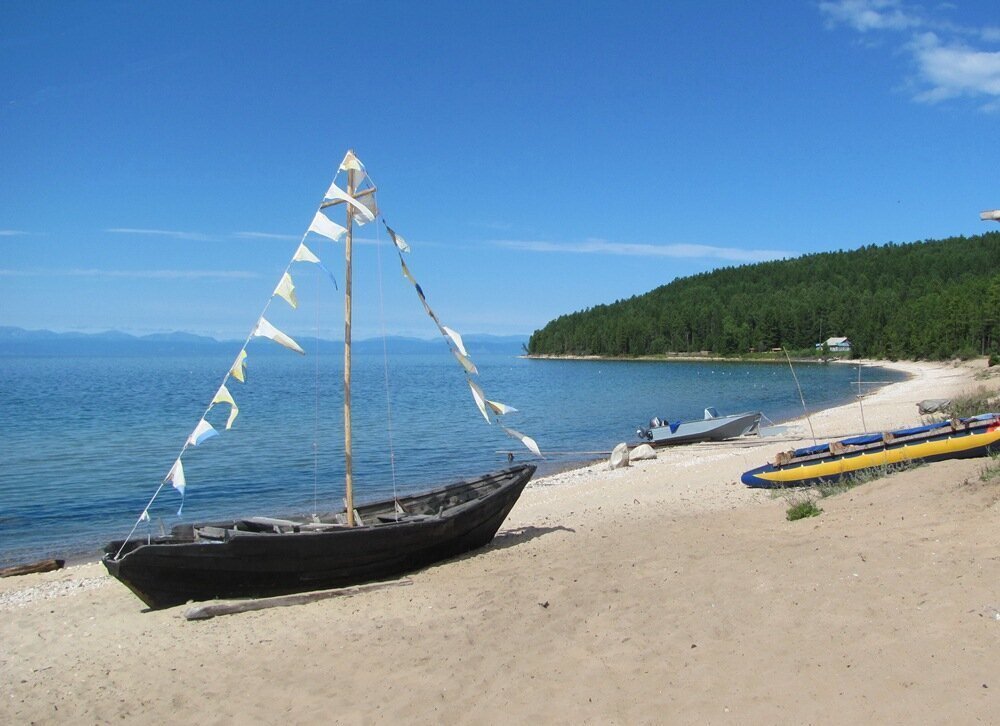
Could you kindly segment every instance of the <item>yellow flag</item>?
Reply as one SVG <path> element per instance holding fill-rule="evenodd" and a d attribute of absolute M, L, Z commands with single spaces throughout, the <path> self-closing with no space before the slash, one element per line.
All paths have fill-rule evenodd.
<path fill-rule="evenodd" d="M 295 288 L 289 273 L 285 271 L 273 294 L 282 297 L 293 309 L 297 307 L 297 298 L 295 292 Z"/>
<path fill-rule="evenodd" d="M 229 417 L 226 424 L 226 430 L 230 429 L 240 410 L 227 387 L 223 384 L 218 391 L 213 399 L 212 404 L 227 403 L 231 406 Z"/>
<path fill-rule="evenodd" d="M 230 371 L 231 376 L 240 382 L 245 384 L 245 374 L 247 353 L 246 353 L 245 349 L 240 351 L 240 352 Z"/>

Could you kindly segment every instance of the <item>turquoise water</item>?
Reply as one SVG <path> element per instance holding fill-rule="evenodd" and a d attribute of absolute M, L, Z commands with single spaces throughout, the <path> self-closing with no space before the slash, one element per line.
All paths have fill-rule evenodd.
<path fill-rule="evenodd" d="M 187 357 L 72 358 L 0 358 L 0 437 L 4 462 L 0 471 L 0 563 L 7 564 L 52 556 L 96 556 L 105 541 L 125 536 L 171 465 L 232 361 L 232 353 L 213 351 Z M 479 380 L 488 397 L 518 408 L 505 423 L 535 438 L 547 458 L 539 464 L 541 473 L 596 456 L 580 452 L 608 451 L 619 441 L 635 442 L 635 429 L 655 415 L 665 418 L 700 418 L 705 406 L 716 406 L 721 413 L 760 409 L 775 422 L 800 415 L 802 407 L 787 365 L 533 360 L 472 352 L 480 369 Z M 281 350 L 273 355 L 252 355 L 246 385 L 230 380 L 228 386 L 241 409 L 232 431 L 223 431 L 229 406 L 217 406 L 208 418 L 222 433 L 184 454 L 187 485 L 183 519 L 325 511 L 338 507 L 343 497 L 342 363 L 338 355 L 301 357 Z M 506 465 L 506 451 L 515 450 L 519 461 L 534 458 L 494 425 L 487 425 L 475 407 L 461 371 L 447 352 L 437 355 L 403 355 L 391 361 L 386 377 L 381 355 L 355 355 L 353 382 L 356 499 L 360 501 L 386 496 L 396 491 L 416 490 Z M 854 399 L 858 369 L 843 365 L 803 365 L 796 368 L 810 411 Z M 176 523 L 180 497 L 168 484 L 150 510 L 152 532 Z M 885 382 L 902 379 L 902 374 L 884 370 L 865 370 L 865 378 Z M 391 414 L 386 407 L 387 376 Z"/>

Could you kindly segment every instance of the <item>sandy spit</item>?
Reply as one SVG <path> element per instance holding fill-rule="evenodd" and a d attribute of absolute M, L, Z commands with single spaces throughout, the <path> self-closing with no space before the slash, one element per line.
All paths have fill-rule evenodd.
<path fill-rule="evenodd" d="M 907 471 L 820 501 L 821 517 L 787 523 L 787 500 L 738 485 L 740 473 L 811 437 L 808 422 L 793 421 L 792 441 L 691 446 L 662 452 L 658 459 L 613 472 L 601 464 L 533 481 L 490 548 L 412 575 L 412 584 L 306 605 L 193 622 L 183 620 L 184 607 L 151 613 L 97 564 L 0 581 L 0 721 L 5 723 L 102 722 L 231 723 L 237 719 L 289 723 L 741 723 L 997 723 L 1000 700 L 1000 482 L 980 480 L 986 460 L 944 462 Z M 898 364 L 912 376 L 862 400 L 868 430 L 918 424 L 916 401 L 1000 386 L 1000 374 L 976 364 Z M 860 405 L 854 404 L 811 415 L 812 429 L 820 439 L 861 431 Z"/>

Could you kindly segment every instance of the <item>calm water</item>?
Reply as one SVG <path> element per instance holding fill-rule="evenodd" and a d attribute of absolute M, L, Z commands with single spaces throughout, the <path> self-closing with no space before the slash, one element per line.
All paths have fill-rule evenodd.
<path fill-rule="evenodd" d="M 205 353 L 196 357 L 70 358 L 0 358 L 0 565 L 50 556 L 95 556 L 106 541 L 125 536 L 171 465 L 232 361 L 230 354 Z M 343 498 L 341 362 L 337 356 L 305 358 L 282 352 L 251 357 L 246 386 L 231 380 L 228 385 L 241 410 L 232 431 L 223 431 L 228 405 L 217 406 L 208 417 L 221 433 L 183 456 L 188 485 L 184 519 L 323 511 L 337 507 Z M 801 405 L 787 365 L 525 360 L 510 356 L 474 356 L 481 371 L 480 382 L 489 397 L 521 409 L 505 423 L 534 437 L 544 453 L 608 451 L 619 441 L 634 442 L 634 430 L 653 416 L 699 419 L 705 406 L 714 405 L 723 413 L 760 409 L 775 422 L 801 414 Z M 476 409 L 459 367 L 446 351 L 440 355 L 403 355 L 389 363 L 388 382 L 391 415 L 387 412 L 386 375 L 381 356 L 354 356 L 354 425 L 356 498 L 361 501 L 392 494 L 394 478 L 389 452 L 394 451 L 395 487 L 403 493 L 506 465 L 505 450 L 517 450 L 520 461 L 532 457 L 496 426 L 488 426 Z M 796 368 L 810 411 L 854 398 L 856 367 L 803 365 Z M 151 509 L 153 532 L 178 522 L 179 494 L 167 485 Z M 594 455 L 558 453 L 541 463 L 542 472 Z M 884 382 L 902 379 L 896 372 L 865 370 L 865 378 Z"/>

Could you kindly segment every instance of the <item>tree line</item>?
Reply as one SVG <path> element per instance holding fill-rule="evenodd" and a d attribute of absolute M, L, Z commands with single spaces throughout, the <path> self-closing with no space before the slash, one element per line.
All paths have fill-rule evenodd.
<path fill-rule="evenodd" d="M 723 268 L 676 280 L 644 294 L 559 317 L 533 333 L 527 346 L 530 354 L 624 356 L 706 352 L 715 355 L 739 355 L 782 347 L 791 350 L 806 350 L 834 335 L 849 337 L 853 354 L 858 357 L 928 359 L 997 353 L 1000 348 L 1000 231 L 980 235 L 900 244 L 871 245 L 855 250 L 810 254 L 794 259 Z"/>

